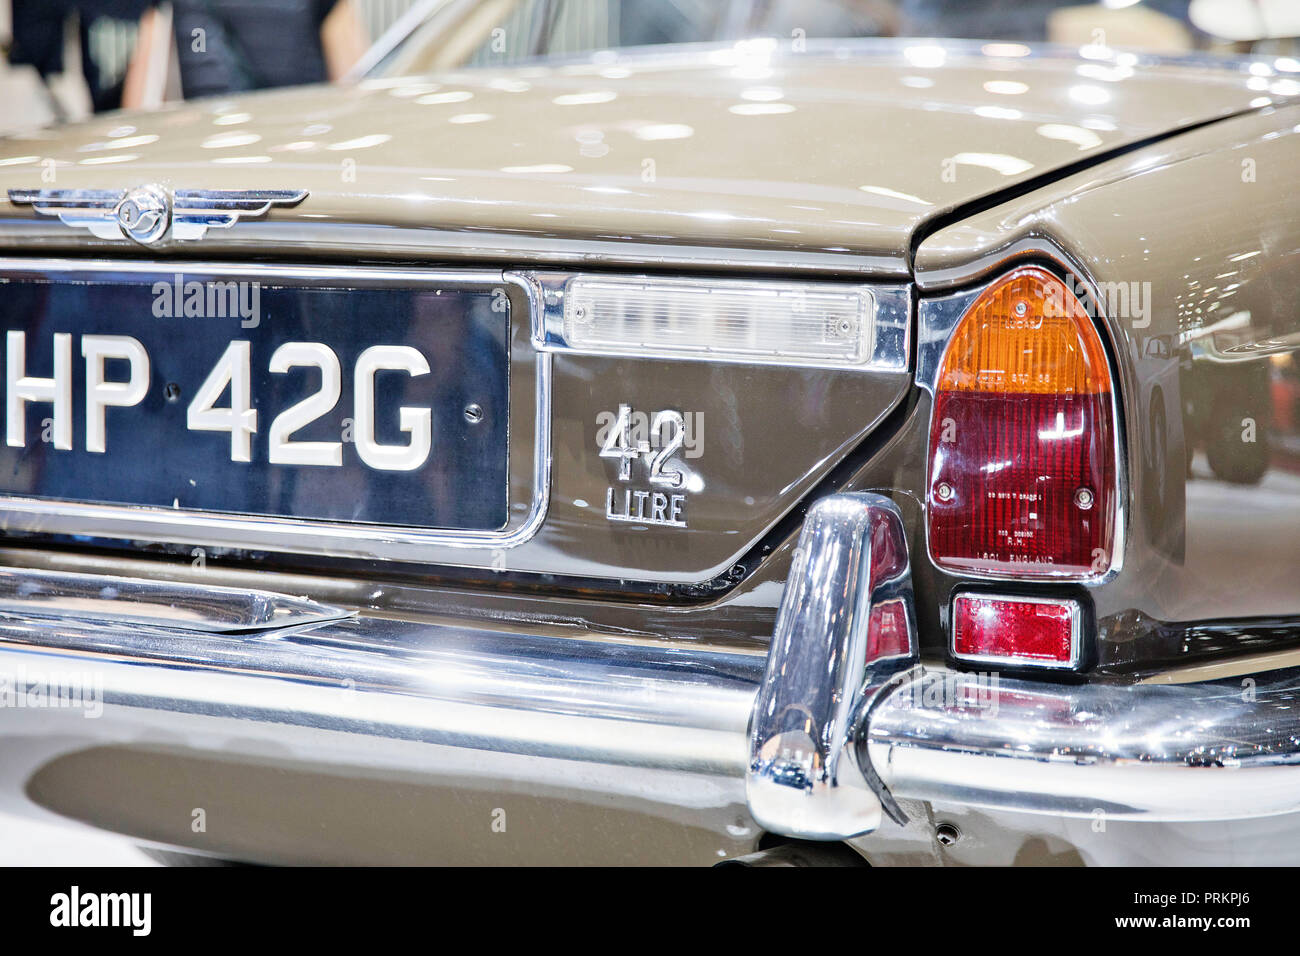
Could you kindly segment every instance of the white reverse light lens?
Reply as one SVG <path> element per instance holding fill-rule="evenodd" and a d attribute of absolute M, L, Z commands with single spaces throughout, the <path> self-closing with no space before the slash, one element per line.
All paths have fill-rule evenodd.
<path fill-rule="evenodd" d="M 576 277 L 568 282 L 564 295 L 563 334 L 566 346 L 579 351 L 644 356 L 660 355 L 729 361 L 809 366 L 863 366 L 872 360 L 874 299 L 868 288 L 827 283 L 791 283 L 766 281 Z"/>

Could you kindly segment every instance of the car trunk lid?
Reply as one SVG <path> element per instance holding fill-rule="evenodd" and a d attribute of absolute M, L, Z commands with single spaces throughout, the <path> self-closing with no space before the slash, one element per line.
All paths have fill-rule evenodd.
<path fill-rule="evenodd" d="M 763 43 L 683 49 L 547 67 L 468 71 L 429 78 L 372 79 L 344 88 L 300 88 L 190 103 L 152 114 L 112 114 L 83 124 L 16 137 L 0 145 L 0 188 L 124 189 L 152 181 L 177 188 L 307 189 L 306 202 L 270 213 L 268 219 L 314 229 L 334 224 L 435 229 L 444 234 L 509 237 L 514 244 L 572 240 L 594 244 L 686 245 L 822 256 L 882 274 L 905 274 L 912 236 L 926 223 L 964 206 L 1161 135 L 1293 95 L 1287 81 L 1240 63 L 1157 63 L 1111 52 L 1095 57 L 997 44 L 991 56 L 977 46 L 926 43 L 838 44 L 795 55 Z M 4 206 L 0 243 L 31 239 L 30 206 Z M 265 224 L 247 220 L 234 229 L 208 231 L 204 253 L 245 243 Z M 47 219 L 40 228 L 43 244 L 103 243 L 85 232 L 53 227 Z M 493 242 L 484 240 L 476 251 L 491 258 Z M 405 256 L 431 252 L 402 244 Z"/>

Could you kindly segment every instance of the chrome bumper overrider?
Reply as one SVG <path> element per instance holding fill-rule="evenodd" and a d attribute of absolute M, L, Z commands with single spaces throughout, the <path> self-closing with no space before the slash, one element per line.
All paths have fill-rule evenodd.
<path fill-rule="evenodd" d="M 200 754 L 227 765 L 233 789 L 261 787 L 260 767 L 311 768 L 321 779 L 395 781 L 518 793 L 559 803 L 620 808 L 706 833 L 708 856 L 742 854 L 760 827 L 799 837 L 838 840 L 873 830 L 884 814 L 902 820 L 908 800 L 1068 815 L 1191 821 L 1266 816 L 1300 806 L 1300 671 L 1273 671 L 1234 681 L 1183 685 L 1061 684 L 950 671 L 918 664 L 905 546 L 897 509 L 880 495 L 851 494 L 822 499 L 810 511 L 765 666 L 762 655 L 557 636 L 360 615 L 283 595 L 49 572 L 0 570 L 0 800 L 12 805 L 23 797 L 56 812 L 73 813 L 33 782 L 61 758 L 101 748 L 125 748 L 182 764 Z M 42 683 L 47 694 L 75 683 L 102 705 L 95 714 L 25 697 Z M 127 831 L 130 825 L 96 819 L 89 782 L 91 809 L 72 816 Z M 579 826 L 583 817 L 556 813 L 547 826 Z M 281 849 L 265 859 L 293 859 Z"/>

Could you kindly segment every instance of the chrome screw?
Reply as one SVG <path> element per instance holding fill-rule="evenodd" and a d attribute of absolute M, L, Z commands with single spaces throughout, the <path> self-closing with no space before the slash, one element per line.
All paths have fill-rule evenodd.
<path fill-rule="evenodd" d="M 935 493 L 938 500 L 945 502 L 950 501 L 954 496 L 954 490 L 948 483 L 942 482 L 937 485 Z"/>
<path fill-rule="evenodd" d="M 1085 510 L 1090 509 L 1094 501 L 1094 495 L 1090 488 L 1082 487 L 1075 492 L 1075 503 L 1081 509 Z"/>
<path fill-rule="evenodd" d="M 476 424 L 482 421 L 484 416 L 484 412 L 481 406 L 476 403 L 471 403 L 464 408 L 464 416 L 467 421 L 472 424 Z"/>

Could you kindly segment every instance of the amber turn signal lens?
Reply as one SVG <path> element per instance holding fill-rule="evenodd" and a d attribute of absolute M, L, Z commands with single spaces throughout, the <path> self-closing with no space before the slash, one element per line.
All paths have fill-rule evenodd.
<path fill-rule="evenodd" d="M 935 564 L 945 569 L 1013 577 L 1091 578 L 1105 573 L 1113 566 L 1118 495 L 1110 372 L 1098 332 L 1084 306 L 1063 281 L 1039 266 L 1016 269 L 981 293 L 957 325 L 940 365 L 930 435 L 930 460 L 927 502 L 929 548 Z"/>
<path fill-rule="evenodd" d="M 938 388 L 945 391 L 1071 395 L 1099 394 L 1111 392 L 1109 369 L 1089 315 L 1075 295 L 1057 277 L 1039 268 L 1027 268 L 1015 271 L 992 286 L 978 298 L 961 321 L 947 350 Z"/>

